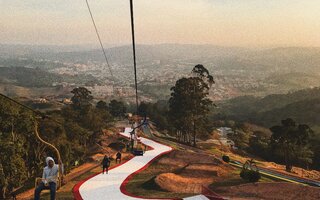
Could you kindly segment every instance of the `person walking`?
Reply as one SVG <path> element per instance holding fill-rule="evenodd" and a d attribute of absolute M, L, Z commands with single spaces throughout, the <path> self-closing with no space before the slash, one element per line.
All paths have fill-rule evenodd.
<path fill-rule="evenodd" d="M 105 155 L 102 161 L 102 167 L 103 169 L 102 174 L 104 174 L 105 170 L 107 175 L 108 173 L 108 169 L 110 165 L 110 160 L 108 156 L 106 155 Z"/>
<path fill-rule="evenodd" d="M 121 163 L 121 159 L 122 155 L 120 151 L 118 151 L 116 155 L 116 162 L 117 164 L 119 160 L 119 163 Z"/>

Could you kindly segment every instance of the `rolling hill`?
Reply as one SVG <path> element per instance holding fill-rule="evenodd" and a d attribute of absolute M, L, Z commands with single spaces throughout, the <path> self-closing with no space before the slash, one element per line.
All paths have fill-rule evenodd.
<path fill-rule="evenodd" d="M 223 102 L 217 103 L 218 108 L 212 109 L 214 113 L 212 117 L 214 119 L 231 119 L 239 121 L 245 121 L 254 123 L 268 127 L 278 124 L 282 119 L 291 118 L 300 123 L 305 123 L 313 127 L 320 127 L 320 88 L 305 89 L 285 94 L 273 94 L 262 98 L 250 96 L 242 96 Z"/>

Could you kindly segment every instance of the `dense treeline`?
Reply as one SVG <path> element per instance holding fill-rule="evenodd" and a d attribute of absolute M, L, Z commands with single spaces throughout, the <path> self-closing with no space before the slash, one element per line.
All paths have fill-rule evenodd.
<path fill-rule="evenodd" d="M 250 122 L 265 126 L 266 127 L 270 127 L 282 120 L 289 117 L 295 120 L 309 125 L 316 131 L 320 123 L 320 118 L 316 117 L 320 111 L 320 88 L 314 88 L 312 89 L 307 89 L 289 93 L 287 94 L 277 94 L 269 95 L 263 98 L 248 96 L 239 97 L 223 102 L 219 103 L 217 108 L 213 109 L 213 113 L 210 118 L 213 120 L 226 120 L 224 119 L 246 122 Z"/>
<path fill-rule="evenodd" d="M 140 90 L 145 94 L 150 95 L 150 96 L 155 98 L 159 100 L 161 100 L 168 99 L 170 96 L 170 90 L 171 86 L 167 84 L 163 84 L 159 85 L 159 84 L 155 82 L 156 83 L 147 84 L 142 81 L 143 82 L 138 83 L 139 85 L 139 90 Z"/>
<path fill-rule="evenodd" d="M 312 131 L 312 135 L 310 133 L 306 142 L 308 146 L 303 148 L 299 147 L 301 151 L 297 152 L 295 146 L 289 151 L 297 155 L 281 155 L 281 151 L 275 151 L 275 149 L 282 149 L 272 144 L 272 135 L 264 132 L 253 133 L 252 131 L 239 131 L 239 134 L 234 136 L 238 146 L 243 150 L 248 151 L 268 160 L 280 163 L 289 163 L 287 167 L 288 171 L 291 168 L 290 165 L 297 165 L 303 167 L 311 167 L 319 169 L 320 159 L 320 118 L 318 117 L 320 112 L 320 88 L 314 88 L 312 89 L 307 89 L 285 94 L 281 94 L 269 95 L 263 98 L 248 96 L 234 98 L 224 103 L 218 104 L 218 108 L 213 110 L 214 114 L 210 117 L 213 121 L 218 120 L 231 120 L 243 122 L 249 122 L 261 125 L 265 127 L 273 127 L 283 120 L 289 118 L 298 123 L 308 125 Z M 293 161 L 289 160 L 294 157 Z M 293 133 L 291 137 L 295 137 Z"/>
<path fill-rule="evenodd" d="M 287 94 L 279 94 L 269 95 L 263 98 L 248 96 L 238 97 L 222 103 L 218 104 L 218 108 L 214 109 L 210 119 L 214 121 L 219 120 L 232 120 L 240 122 L 249 122 L 267 127 L 273 127 L 285 119 L 290 118 L 292 121 L 297 122 L 301 125 L 308 125 L 312 133 L 308 134 L 308 139 L 304 141 L 308 146 L 298 148 L 294 145 L 290 147 L 290 152 L 296 155 L 286 155 L 280 154 L 286 151 L 276 151 L 276 149 L 281 149 L 282 146 L 275 146 L 272 135 L 262 131 L 255 133 L 251 131 L 238 131 L 241 133 L 234 136 L 238 146 L 243 150 L 248 151 L 268 160 L 280 163 L 287 163 L 287 169 L 289 170 L 291 165 L 297 165 L 303 167 L 311 167 L 319 169 L 320 163 L 320 118 L 318 117 L 320 112 L 320 88 L 312 88 L 289 93 Z M 295 138 L 294 130 L 291 135 L 291 137 Z M 297 129 L 298 125 L 294 128 Z"/>
<path fill-rule="evenodd" d="M 102 129 L 111 126 L 113 118 L 106 107 L 93 106 L 91 92 L 84 88 L 75 88 L 72 92 L 74 95 L 72 99 L 73 104 L 65 106 L 60 110 L 52 111 L 45 115 L 50 117 L 40 118 L 36 117 L 33 113 L 2 97 L 0 99 L 0 191 L 3 198 L 14 189 L 24 185 L 28 180 L 32 180 L 36 177 L 42 175 L 42 169 L 45 165 L 44 160 L 46 156 L 51 156 L 56 159 L 57 157 L 51 149 L 37 140 L 34 133 L 34 123 L 36 119 L 39 123 L 39 131 L 42 138 L 56 146 L 59 149 L 66 171 L 69 171 L 75 165 L 84 161 L 86 157 L 89 145 L 94 144 L 98 134 L 100 134 Z"/>
<path fill-rule="evenodd" d="M 163 100 L 160 100 L 155 103 L 151 103 L 141 102 L 139 106 L 139 114 L 143 116 L 143 115 L 147 115 L 155 124 L 159 130 L 164 131 L 172 130 L 172 128 L 170 125 L 168 118 L 169 105 L 167 101 Z"/>
<path fill-rule="evenodd" d="M 269 129 L 246 123 L 240 123 L 229 120 L 224 122 L 220 121 L 215 124 L 216 127 L 225 126 L 230 127 L 235 131 L 227 136 L 234 141 L 239 153 L 250 153 L 260 157 L 266 160 L 286 165 L 287 170 L 291 172 L 292 166 L 299 166 L 305 168 L 319 169 L 320 159 L 320 135 L 316 133 L 306 124 L 299 124 L 291 118 L 289 118 L 280 121 Z"/>

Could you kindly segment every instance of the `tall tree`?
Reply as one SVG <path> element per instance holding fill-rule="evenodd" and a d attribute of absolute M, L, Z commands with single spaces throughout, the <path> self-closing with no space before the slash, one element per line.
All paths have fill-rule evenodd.
<path fill-rule="evenodd" d="M 269 147 L 270 139 L 271 135 L 269 133 L 262 131 L 254 131 L 253 135 L 249 140 L 249 148 L 248 150 L 252 153 L 267 159 L 270 159 L 270 153 L 269 155 L 270 150 Z"/>
<path fill-rule="evenodd" d="M 91 101 L 92 101 L 93 97 L 91 94 L 91 92 L 87 89 L 83 87 L 77 87 L 79 88 L 75 88 L 70 92 L 74 94 L 74 95 L 71 99 L 72 103 L 73 101 L 73 106 L 76 108 L 82 108 L 82 107 L 90 105 Z"/>
<path fill-rule="evenodd" d="M 199 77 L 207 84 L 208 88 L 208 89 L 215 83 L 212 74 L 211 76 L 209 72 L 203 65 L 199 64 L 197 65 L 193 68 L 192 73 L 197 77 Z"/>
<path fill-rule="evenodd" d="M 176 130 L 178 139 L 185 141 L 183 142 L 191 143 L 191 139 L 194 146 L 196 146 L 196 138 L 199 131 L 204 129 L 209 111 L 209 107 L 213 102 L 208 98 L 209 90 L 211 86 L 214 82 L 212 77 L 209 73 L 208 70 L 201 65 L 196 65 L 192 71 L 194 76 L 186 78 L 182 78 L 177 81 L 174 87 L 171 88 L 171 97 L 169 100 L 169 114 L 172 123 Z"/>
<path fill-rule="evenodd" d="M 297 125 L 293 119 L 289 118 L 281 121 L 281 125 L 271 127 L 270 130 L 272 131 L 271 142 L 272 147 L 276 147 L 276 153 L 284 158 L 284 163 L 285 161 L 287 171 L 291 171 L 294 160 L 301 160 L 307 162 L 311 160 L 310 156 L 312 156 L 312 152 L 310 151 L 309 142 L 310 137 L 313 132 L 309 126 L 304 124 Z"/>

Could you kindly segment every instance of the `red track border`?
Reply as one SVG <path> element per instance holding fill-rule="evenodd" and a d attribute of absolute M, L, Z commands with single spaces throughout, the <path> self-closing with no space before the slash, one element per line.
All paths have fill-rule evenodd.
<path fill-rule="evenodd" d="M 82 180 L 75 185 L 72 190 L 74 197 L 75 200 L 83 200 L 83 199 L 79 191 L 80 188 L 83 183 L 92 178 L 100 174 L 102 172 L 98 172 L 98 173 L 92 175 Z M 120 164 L 110 167 L 109 170 L 111 170 L 124 164 L 131 160 L 131 159 L 135 157 L 133 156 L 131 157 L 127 160 Z"/>
<path fill-rule="evenodd" d="M 130 193 L 126 190 L 126 186 L 133 177 L 135 175 L 139 173 L 151 165 L 155 160 L 161 156 L 173 151 L 173 148 L 171 147 L 170 146 L 171 150 L 166 151 L 158 155 L 151 160 L 145 165 L 140 169 L 136 171 L 131 174 L 124 180 L 120 186 L 120 191 L 125 195 L 137 198 L 146 199 L 167 199 L 169 198 L 147 198 L 140 196 L 135 195 Z M 82 180 L 75 185 L 72 190 L 73 194 L 75 200 L 83 200 L 79 190 L 82 184 L 88 180 L 96 176 L 102 172 L 99 172 L 88 177 L 83 180 Z M 118 165 L 112 167 L 111 166 L 109 170 L 111 170 L 124 164 L 131 160 L 131 159 L 135 157 L 135 155 L 128 160 Z M 167 146 L 165 144 L 158 142 L 152 140 L 153 142 Z M 177 200 L 182 200 L 179 198 L 171 198 L 169 199 Z M 146 145 L 147 146 L 151 149 L 153 150 L 154 148 L 150 146 Z M 120 134 L 120 135 L 124 137 L 124 136 Z M 150 140 L 152 139 L 146 138 Z"/>

